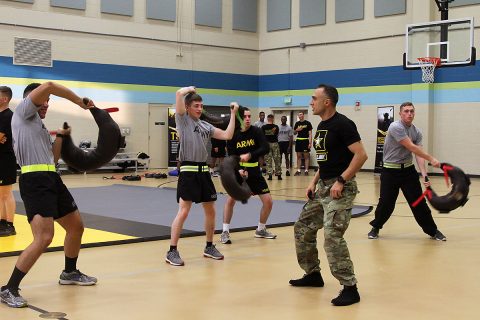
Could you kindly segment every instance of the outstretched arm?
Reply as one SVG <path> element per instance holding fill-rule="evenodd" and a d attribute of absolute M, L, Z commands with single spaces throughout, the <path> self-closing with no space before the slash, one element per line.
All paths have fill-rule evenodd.
<path fill-rule="evenodd" d="M 48 100 L 50 95 L 55 95 L 67 99 L 84 109 L 88 109 L 87 105 L 83 102 L 82 98 L 77 95 L 71 90 L 57 83 L 49 81 L 42 84 L 31 92 L 30 92 L 29 96 L 33 103 L 38 106 L 43 104 Z"/>
<path fill-rule="evenodd" d="M 429 154 L 424 151 L 420 146 L 414 144 L 411 139 L 407 137 L 407 138 L 400 140 L 399 143 L 407 149 L 415 154 L 415 155 L 420 157 L 430 162 L 433 166 L 438 168 L 440 166 L 440 162 L 435 158 Z"/>

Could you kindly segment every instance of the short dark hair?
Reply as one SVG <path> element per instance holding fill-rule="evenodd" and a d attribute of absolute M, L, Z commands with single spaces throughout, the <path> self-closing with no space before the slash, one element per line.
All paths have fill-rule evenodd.
<path fill-rule="evenodd" d="M 185 97 L 185 106 L 190 106 L 190 104 L 194 101 L 199 102 L 203 102 L 203 100 L 201 96 L 199 94 L 195 93 L 188 93 Z"/>
<path fill-rule="evenodd" d="M 26 98 L 30 92 L 31 92 L 41 85 L 40 83 L 32 83 L 28 85 L 24 90 L 23 94 L 23 98 Z"/>
<path fill-rule="evenodd" d="M 328 98 L 333 101 L 334 106 L 336 106 L 338 102 L 339 97 L 337 89 L 335 87 L 325 84 L 320 84 L 316 87 L 319 88 L 323 88 Z"/>
<path fill-rule="evenodd" d="M 7 96 L 8 100 L 10 101 L 12 97 L 12 91 L 10 87 L 4 86 L 0 86 L 0 91 L 3 95 Z"/>
<path fill-rule="evenodd" d="M 400 110 L 401 112 L 403 108 L 407 106 L 413 106 L 411 107 L 415 108 L 412 102 L 407 101 L 407 102 L 402 103 L 400 106 Z"/>
<path fill-rule="evenodd" d="M 272 114 L 270 114 L 266 117 L 269 118 L 274 118 L 274 115 Z"/>
<path fill-rule="evenodd" d="M 260 111 L 259 114 L 260 115 L 261 114 L 265 114 L 265 112 L 264 111 Z"/>

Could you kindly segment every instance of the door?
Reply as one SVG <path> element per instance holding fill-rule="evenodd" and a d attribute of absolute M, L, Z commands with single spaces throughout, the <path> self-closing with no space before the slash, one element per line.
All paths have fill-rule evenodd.
<path fill-rule="evenodd" d="M 160 104 L 149 104 L 149 108 L 148 131 L 149 135 L 148 146 L 148 154 L 150 157 L 150 168 L 168 168 L 168 109 L 172 105 Z"/>

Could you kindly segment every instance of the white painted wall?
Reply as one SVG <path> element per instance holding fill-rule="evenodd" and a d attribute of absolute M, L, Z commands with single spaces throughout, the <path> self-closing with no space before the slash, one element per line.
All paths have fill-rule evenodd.
<path fill-rule="evenodd" d="M 0 0 L 0 56 L 13 56 L 13 40 L 14 36 L 48 39 L 53 41 L 53 59 L 59 60 L 192 70 L 261 75 L 329 70 L 338 70 L 401 65 L 404 46 L 404 33 L 406 24 L 438 20 L 440 15 L 433 0 L 407 0 L 407 14 L 377 18 L 373 16 L 374 0 L 365 0 L 365 18 L 359 21 L 335 23 L 335 0 L 327 0 L 327 25 L 299 28 L 299 0 L 292 0 L 292 30 L 266 32 L 266 0 L 259 0 L 258 34 L 232 30 L 232 0 L 223 0 L 223 25 L 221 29 L 195 26 L 193 20 L 195 0 L 179 0 L 180 8 L 179 19 L 175 23 L 149 20 L 145 19 L 145 1 L 135 1 L 135 16 L 128 17 L 100 14 L 100 0 L 87 0 L 87 11 L 81 11 L 49 7 L 49 0 L 36 0 L 34 5 Z M 476 120 L 480 118 L 480 109 L 476 103 L 433 105 L 434 112 L 427 112 L 432 105 L 417 105 L 417 124 L 424 133 L 432 132 L 425 140 L 425 147 L 441 160 L 448 161 L 461 166 L 469 173 L 480 174 L 480 152 Z M 114 104 L 121 107 L 121 112 L 114 115 L 120 125 L 131 126 L 132 134 L 126 139 L 131 151 L 142 151 L 148 146 L 145 135 L 148 104 Z M 338 109 L 356 122 L 369 155 L 365 168 L 373 169 L 375 146 L 375 134 L 376 105 L 362 105 L 361 111 L 354 111 L 352 107 L 342 107 Z M 79 110 L 67 103 L 53 101 L 47 124 L 53 130 L 66 118 L 71 119 L 75 139 L 77 131 L 83 133 L 78 139 L 89 138 L 95 141 L 95 135 L 89 136 L 89 126 L 85 127 Z M 450 8 L 450 18 L 480 17 L 480 5 Z M 478 48 L 480 34 L 477 28 L 474 42 Z M 192 42 L 206 45 L 177 44 L 176 41 Z M 300 41 L 308 44 L 304 50 L 299 47 Z M 102 106 L 107 108 L 111 104 L 106 100 Z M 254 122 L 259 114 L 253 110 Z M 319 122 L 308 116 L 315 125 Z M 270 109 L 260 108 L 268 114 Z M 165 101 L 151 101 L 159 104 Z"/>

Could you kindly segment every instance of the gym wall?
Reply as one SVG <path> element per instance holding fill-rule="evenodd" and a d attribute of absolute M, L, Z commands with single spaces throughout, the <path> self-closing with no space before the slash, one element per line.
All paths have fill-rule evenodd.
<path fill-rule="evenodd" d="M 417 108 L 416 124 L 424 134 L 424 147 L 438 159 L 456 164 L 471 174 L 480 174 L 480 168 L 477 164 L 480 159 L 479 142 L 475 138 L 480 132 L 479 126 L 474 124 L 479 117 L 480 111 L 477 104 L 480 98 L 480 66 L 475 66 L 440 69 L 436 71 L 436 85 L 429 86 L 422 83 L 420 71 L 404 71 L 402 65 L 402 55 L 405 49 L 405 28 L 406 24 L 440 20 L 440 13 L 434 1 L 405 1 L 405 13 L 394 13 L 403 10 L 398 7 L 382 10 L 377 6 L 399 1 L 364 0 L 364 19 L 336 23 L 336 1 L 325 1 L 326 22 L 301 28 L 301 1 L 292 1 L 292 14 L 291 29 L 267 32 L 265 22 L 260 21 L 260 90 L 259 105 L 272 108 L 308 106 L 313 89 L 320 83 L 332 84 L 339 88 L 340 98 L 338 109 L 356 122 L 369 156 L 364 168 L 374 169 L 376 134 L 376 115 L 378 106 L 395 106 L 395 118 L 398 119 L 399 105 L 405 101 L 412 101 Z M 480 4 L 457 7 L 450 7 L 449 19 L 477 16 L 480 12 Z M 266 16 L 268 9 L 265 2 L 260 2 L 260 17 Z M 292 105 L 284 105 L 285 95 L 292 95 Z M 320 120 L 309 113 L 308 117 L 315 127 Z M 355 101 L 361 101 L 360 111 L 354 111 Z M 375 16 L 375 12 L 389 12 L 393 15 Z M 476 28 L 475 43 L 478 47 L 480 34 Z M 315 3 L 320 9 L 322 0 L 308 0 Z"/>
<path fill-rule="evenodd" d="M 143 151 L 148 153 L 148 103 L 172 105 L 176 90 L 181 86 L 196 85 L 207 103 L 214 105 L 228 105 L 233 99 L 249 107 L 257 107 L 258 71 L 258 35 L 254 32 L 232 30 L 233 1 L 223 1 L 222 13 L 222 29 L 196 25 L 194 21 L 195 1 L 179 1 L 176 5 L 176 22 L 146 18 L 146 1 L 134 1 L 133 17 L 102 13 L 101 1 L 86 1 L 85 10 L 71 9 L 50 6 L 50 1 L 37 0 L 32 4 L 9 1 L 0 1 L 0 83 L 11 86 L 15 97 L 12 105 L 18 103 L 25 86 L 29 82 L 50 80 L 59 81 L 81 95 L 92 97 L 99 107 L 120 107 L 120 111 L 112 115 L 119 125 L 131 128 L 131 134 L 127 138 L 127 151 Z M 53 99 L 46 123 L 51 130 L 56 129 L 66 120 L 72 124 L 75 142 L 85 139 L 96 141 L 97 132 L 93 127 L 89 115 L 70 103 Z M 52 44 L 53 67 L 20 66 L 13 63 L 15 37 L 50 40 Z M 235 28 L 249 27 L 243 23 Z"/>
<path fill-rule="evenodd" d="M 180 86 L 196 85 L 208 105 L 225 105 L 234 100 L 246 106 L 268 111 L 272 108 L 296 108 L 308 106 L 313 88 L 321 82 L 336 85 L 340 92 L 339 111 L 350 117 L 356 122 L 369 156 L 365 169 L 374 169 L 376 106 L 395 105 L 397 116 L 400 102 L 412 100 L 417 108 L 417 124 L 425 134 L 424 147 L 441 160 L 452 162 L 472 174 L 480 174 L 478 144 L 479 126 L 473 123 L 480 113 L 477 104 L 480 99 L 478 67 L 440 69 L 436 74 L 436 84 L 432 88 L 422 84 L 420 71 L 403 71 L 402 64 L 405 24 L 439 20 L 440 15 L 434 1 L 405 0 L 405 6 L 385 7 L 390 1 L 371 0 L 355 1 L 355 7 L 363 1 L 363 19 L 340 22 L 336 22 L 336 7 L 349 11 L 348 1 L 324 0 L 304 0 L 282 1 L 290 4 L 290 28 L 267 32 L 268 0 L 258 0 L 258 16 L 251 13 L 256 1 L 248 1 L 247 19 L 235 18 L 233 11 L 243 7 L 236 0 L 222 0 L 220 18 L 221 28 L 195 24 L 196 4 L 218 5 L 218 1 L 175 0 L 175 22 L 170 16 L 153 19 L 147 19 L 147 8 L 151 1 L 133 1 L 133 15 L 102 13 L 100 0 L 85 2 L 85 10 L 51 6 L 50 1 L 36 0 L 31 3 L 0 0 L 0 83 L 12 87 L 17 102 L 25 85 L 33 80 L 51 80 L 60 81 L 80 94 L 91 97 L 102 107 L 119 106 L 121 111 L 113 115 L 120 125 L 131 127 L 131 135 L 127 137 L 127 151 L 148 151 L 147 128 L 149 103 L 173 104 L 175 90 Z M 52 41 L 53 67 L 18 66 L 12 64 L 14 36 Z M 46 124 L 52 131 L 66 119 L 72 123 L 76 142 L 83 139 L 97 140 L 90 121 L 82 111 L 68 102 L 53 101 Z M 311 25 L 300 27 L 301 3 L 325 8 L 324 21 L 314 19 Z M 480 15 L 480 5 L 469 4 L 450 8 L 450 19 Z M 283 104 L 285 94 L 294 96 L 292 105 Z M 361 111 L 354 111 L 354 102 L 361 101 Z M 308 116 L 316 127 L 319 117 Z M 256 119 L 258 112 L 254 109 L 252 113 Z M 478 31 L 474 41 L 478 46 Z M 167 0 L 170 12 L 172 3 Z"/>

